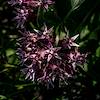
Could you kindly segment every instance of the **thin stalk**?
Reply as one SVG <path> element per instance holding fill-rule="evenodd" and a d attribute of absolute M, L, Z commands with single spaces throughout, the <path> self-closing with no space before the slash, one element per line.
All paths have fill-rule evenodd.
<path fill-rule="evenodd" d="M 37 15 L 37 19 L 36 20 L 38 28 L 39 26 L 39 15 L 41 6 L 38 7 Z"/>

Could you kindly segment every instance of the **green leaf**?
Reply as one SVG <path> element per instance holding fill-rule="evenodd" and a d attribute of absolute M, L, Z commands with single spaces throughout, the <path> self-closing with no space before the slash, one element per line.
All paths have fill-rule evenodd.
<path fill-rule="evenodd" d="M 37 97 L 33 97 L 32 100 L 37 100 L 38 97 L 36 96 Z"/>
<path fill-rule="evenodd" d="M 100 57 L 100 48 L 99 46 L 96 50 L 96 56 L 99 57 Z"/>
<path fill-rule="evenodd" d="M 57 46 L 60 39 L 59 28 L 59 26 L 58 26 L 55 31 L 56 36 L 55 41 L 56 46 Z"/>
<path fill-rule="evenodd" d="M 72 11 L 73 10 L 77 10 L 75 9 L 79 8 L 79 6 L 86 0 L 71 0 Z"/>
<path fill-rule="evenodd" d="M 61 41 L 66 35 L 66 33 L 61 31 L 60 33 L 60 37 L 59 37 Z"/>
<path fill-rule="evenodd" d="M 57 46 L 60 39 L 59 35 L 56 35 L 55 43 L 56 45 Z"/>
<path fill-rule="evenodd" d="M 80 34 L 80 39 L 82 39 L 87 36 L 90 32 L 90 29 L 89 31 L 88 26 L 85 26 L 82 30 Z"/>
<path fill-rule="evenodd" d="M 0 96 L 0 100 L 4 100 L 7 99 L 5 96 L 1 95 Z"/>
<path fill-rule="evenodd" d="M 12 49 L 7 49 L 6 52 L 7 57 L 8 57 L 14 54 L 16 52 Z"/>

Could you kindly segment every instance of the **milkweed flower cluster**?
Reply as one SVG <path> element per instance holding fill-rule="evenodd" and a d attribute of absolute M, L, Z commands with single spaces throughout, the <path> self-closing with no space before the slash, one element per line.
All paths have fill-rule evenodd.
<path fill-rule="evenodd" d="M 65 39 L 59 41 L 58 46 L 55 46 L 55 40 L 53 36 L 49 33 L 52 33 L 51 29 L 47 30 L 47 26 L 46 29 L 42 32 L 38 33 L 36 32 L 40 32 L 37 30 L 31 33 L 31 32 L 24 33 L 27 35 L 25 36 L 24 36 L 18 40 L 19 44 L 17 45 L 19 46 L 17 51 L 21 61 L 21 63 L 24 67 L 24 69 L 22 69 L 22 72 L 26 75 L 26 79 L 30 79 L 30 80 L 39 82 L 40 83 L 48 84 L 53 85 L 53 84 L 57 77 L 59 78 L 59 81 L 65 81 L 68 77 L 72 77 L 72 76 L 76 70 L 77 63 L 78 64 L 83 64 L 85 60 L 85 55 L 80 53 L 78 50 L 78 46 L 80 46 L 74 42 L 78 35 L 75 36 L 70 38 L 69 37 L 65 37 Z"/>
<path fill-rule="evenodd" d="M 22 9 L 18 9 L 17 7 L 16 12 L 17 10 L 16 17 L 13 19 L 17 21 L 16 24 L 17 22 L 17 28 L 19 28 L 23 29 L 24 27 L 24 25 L 27 20 L 28 14 L 28 10 L 27 9 L 23 7 Z"/>
<path fill-rule="evenodd" d="M 10 0 L 8 3 L 15 8 L 16 12 L 15 10 L 16 17 L 14 19 L 17 23 L 17 28 L 22 29 L 26 28 L 25 27 L 25 22 L 26 24 L 27 20 L 31 13 L 34 13 L 34 10 L 38 9 L 37 10 L 39 9 L 37 8 L 41 8 L 42 10 L 42 8 L 47 10 L 48 9 L 48 5 L 51 5 L 55 3 L 51 0 Z"/>
<path fill-rule="evenodd" d="M 72 37 L 68 37 L 67 35 L 61 40 L 58 41 L 58 44 L 56 44 L 56 40 L 54 36 L 53 35 L 53 28 L 48 29 L 48 28 L 45 24 L 44 30 L 41 30 L 33 29 L 33 32 L 27 31 L 25 28 L 25 24 L 27 20 L 31 13 L 34 13 L 34 10 L 38 11 L 37 10 L 39 7 L 44 9 L 48 9 L 48 5 L 50 5 L 54 3 L 53 1 L 49 0 L 12 0 L 8 2 L 13 7 L 14 7 L 16 11 L 16 17 L 13 19 L 17 21 L 17 27 L 20 31 L 22 33 L 22 37 L 18 39 L 17 45 L 18 45 L 17 53 L 21 62 L 21 66 L 23 66 L 22 70 L 21 71 L 25 74 L 26 78 L 27 79 L 31 80 L 34 82 L 42 83 L 46 85 L 49 85 L 54 86 L 54 82 L 59 79 L 59 83 L 64 82 L 65 82 L 67 78 L 72 77 L 73 75 L 77 70 L 77 65 L 81 64 L 82 65 L 85 61 L 86 55 L 79 52 L 79 45 L 75 43 L 76 38 L 80 35 L 76 35 Z M 25 29 L 24 31 L 22 30 Z"/>
<path fill-rule="evenodd" d="M 10 0 L 9 3 L 10 4 L 13 6 L 16 5 L 24 5 L 33 7 L 37 7 L 42 6 L 46 8 L 48 8 L 48 5 L 55 3 L 54 2 L 50 0 Z"/>

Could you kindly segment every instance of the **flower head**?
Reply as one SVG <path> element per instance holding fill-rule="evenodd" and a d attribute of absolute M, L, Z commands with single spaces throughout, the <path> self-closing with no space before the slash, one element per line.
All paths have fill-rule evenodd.
<path fill-rule="evenodd" d="M 38 8 L 43 8 L 48 9 L 48 5 L 50 5 L 54 3 L 53 1 L 49 0 L 10 0 L 8 3 L 12 6 L 14 6 L 12 7 L 17 10 L 15 11 L 16 13 L 16 17 L 13 19 L 16 20 L 17 28 L 21 29 L 25 28 L 25 25 L 23 25 L 27 22 L 25 21 L 28 21 L 28 17 L 29 19 L 32 15 L 36 15 L 37 13 L 36 12 Z"/>
<path fill-rule="evenodd" d="M 33 7 L 33 8 L 41 6 L 42 7 L 46 9 L 48 9 L 48 5 L 54 4 L 55 3 L 51 0 L 11 0 L 8 2 L 11 6 L 20 5 L 24 5 Z"/>
<path fill-rule="evenodd" d="M 24 7 L 23 8 L 19 9 L 21 8 L 16 8 L 16 13 L 15 11 L 16 15 L 16 17 L 12 20 L 15 20 L 17 25 L 17 28 L 21 28 L 21 29 L 25 28 L 25 25 L 24 25 L 27 20 L 27 18 L 29 14 L 29 10 Z"/>
<path fill-rule="evenodd" d="M 78 64 L 83 64 L 85 60 L 85 55 L 81 54 L 78 49 L 77 45 L 74 45 L 74 40 L 76 40 L 72 37 L 73 38 L 66 37 L 68 38 L 61 40 L 63 41 L 59 41 L 58 46 L 55 47 L 55 43 L 54 38 L 50 33 L 51 31 L 46 28 L 48 27 L 45 27 L 44 31 L 41 31 L 35 30 L 34 34 L 29 32 L 25 33 L 25 36 L 21 38 L 18 42 L 19 42 L 19 47 L 17 51 L 19 56 L 21 60 L 22 66 L 26 67 L 23 69 L 22 70 L 23 73 L 26 74 L 26 79 L 30 79 L 30 80 L 39 82 L 40 83 L 47 84 L 45 85 L 49 84 L 53 85 L 53 84 L 57 77 L 58 79 L 59 77 L 59 81 L 65 81 L 68 77 L 72 77 L 72 76 L 76 70 L 77 63 Z M 38 34 L 39 31 L 41 34 Z"/>

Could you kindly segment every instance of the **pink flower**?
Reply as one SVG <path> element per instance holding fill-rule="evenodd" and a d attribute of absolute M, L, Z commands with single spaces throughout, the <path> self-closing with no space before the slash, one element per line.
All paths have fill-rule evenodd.
<path fill-rule="evenodd" d="M 85 60 L 85 55 L 80 53 L 78 49 L 77 45 L 73 45 L 75 40 L 76 36 L 71 38 L 67 37 L 67 38 L 63 40 L 58 43 L 58 46 L 55 46 L 55 43 L 54 38 L 51 33 L 52 33 L 51 29 L 48 30 L 46 26 L 45 27 L 44 31 L 41 31 L 34 29 L 35 30 L 34 33 L 29 33 L 31 32 L 22 33 L 25 35 L 18 41 L 20 45 L 17 51 L 19 56 L 22 63 L 22 66 L 26 66 L 24 67 L 26 68 L 22 69 L 22 73 L 23 71 L 25 75 L 26 73 L 26 79 L 29 79 L 33 81 L 37 81 L 40 83 L 44 83 L 42 84 L 48 85 L 48 84 L 53 86 L 54 81 L 55 81 L 58 77 L 60 82 L 65 81 L 68 77 L 72 77 L 72 76 L 76 70 L 77 63 L 78 64 L 83 64 Z M 40 33 L 40 34 L 38 33 L 39 31 Z"/>
<path fill-rule="evenodd" d="M 12 20 L 15 20 L 17 24 L 17 28 L 21 28 L 21 29 L 25 28 L 25 25 L 24 25 L 27 20 L 28 14 L 29 14 L 28 11 L 29 13 L 28 8 L 27 10 L 24 6 L 22 9 L 16 8 L 17 12 L 16 10 L 16 17 Z"/>
<path fill-rule="evenodd" d="M 72 37 L 71 38 L 67 37 L 60 41 L 59 42 L 61 43 L 58 43 L 64 47 L 71 49 L 71 47 L 79 47 L 79 45 L 74 42 L 75 40 L 79 35 L 78 33 L 77 35 L 76 35 Z"/>
<path fill-rule="evenodd" d="M 19 4 L 20 6 L 22 4 L 22 0 L 11 0 L 7 3 L 10 4 L 12 6 Z"/>
<path fill-rule="evenodd" d="M 33 12 L 37 10 L 35 9 L 41 8 L 42 9 L 43 8 L 48 9 L 48 5 L 50 5 L 54 3 L 55 2 L 53 2 L 50 0 L 10 0 L 8 3 L 12 6 L 13 6 L 14 9 L 16 9 L 16 17 L 13 19 L 16 20 L 17 28 L 21 29 L 25 29 L 25 24 L 27 20 L 28 22 L 28 18 L 30 18 L 32 14 L 34 15 L 38 13 L 33 14 L 35 13 Z"/>
<path fill-rule="evenodd" d="M 51 0 L 42 0 L 42 6 L 46 9 L 48 9 L 48 6 L 53 4 L 55 3 Z"/>
<path fill-rule="evenodd" d="M 26 6 L 30 6 L 34 8 L 35 7 L 39 7 L 40 6 L 46 9 L 48 9 L 48 5 L 54 4 L 54 2 L 50 0 L 11 0 L 8 2 L 11 6 L 18 5 L 25 5 L 26 3 Z"/>

